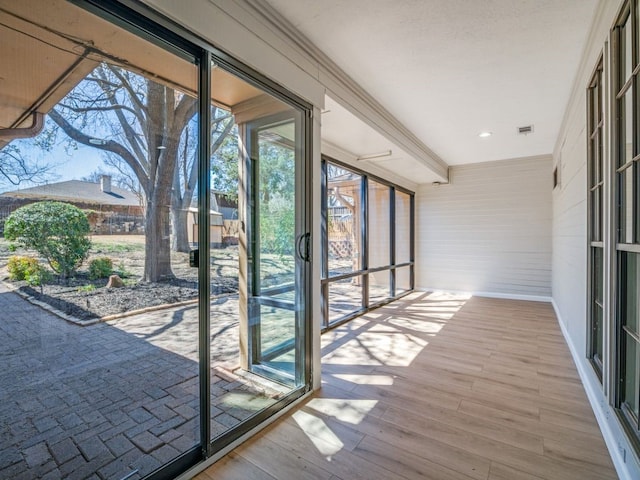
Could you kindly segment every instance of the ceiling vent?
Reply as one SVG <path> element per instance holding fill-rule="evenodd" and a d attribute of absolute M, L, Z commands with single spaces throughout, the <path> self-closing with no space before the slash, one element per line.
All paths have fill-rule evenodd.
<path fill-rule="evenodd" d="M 518 133 L 522 135 L 526 135 L 532 133 L 533 133 L 534 127 L 533 129 L 533 125 L 528 125 L 526 126 L 518 127 Z"/>

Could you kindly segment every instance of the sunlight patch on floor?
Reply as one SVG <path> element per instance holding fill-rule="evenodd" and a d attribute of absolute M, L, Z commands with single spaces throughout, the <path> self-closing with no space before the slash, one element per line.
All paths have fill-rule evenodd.
<path fill-rule="evenodd" d="M 331 456 L 334 455 L 344 448 L 344 444 L 339 438 L 326 424 L 323 420 L 313 415 L 303 411 L 297 411 L 292 416 L 295 421 L 301 429 L 307 436 L 314 445 L 320 454 L 326 456 L 329 461 Z"/>
<path fill-rule="evenodd" d="M 272 399 L 261 397 L 256 397 L 256 394 L 251 392 L 244 393 L 240 392 L 231 392 L 224 395 L 223 402 L 225 406 L 241 408 L 247 410 L 259 411 L 275 401 Z"/>
<path fill-rule="evenodd" d="M 420 319 L 412 319 L 397 317 L 390 317 L 387 321 L 391 324 L 401 328 L 413 330 L 417 332 L 432 334 L 437 334 L 444 326 L 442 322 L 437 322 Z"/>
<path fill-rule="evenodd" d="M 403 309 L 404 316 L 413 316 L 418 315 L 427 319 L 450 320 L 459 311 L 473 295 L 466 293 L 432 292 L 421 298 L 420 300 L 414 301 Z"/>
<path fill-rule="evenodd" d="M 334 417 L 339 421 L 357 425 L 361 423 L 366 416 L 377 404 L 378 400 L 356 399 L 343 399 L 321 398 L 313 398 L 308 402 L 306 406 L 326 415 Z"/>
<path fill-rule="evenodd" d="M 434 291 L 429 293 L 425 298 L 431 301 L 436 301 L 443 302 L 447 301 L 460 302 L 464 303 L 465 302 L 472 298 L 473 294 L 464 292 L 459 293 L 455 293 L 443 291 Z"/>
<path fill-rule="evenodd" d="M 367 365 L 408 366 L 426 345 L 426 341 L 418 337 L 397 331 L 393 333 L 388 325 L 379 325 L 369 331 L 361 333 L 357 339 L 352 339 L 345 343 L 337 350 L 325 356 L 322 361 L 326 364 L 356 365 Z M 386 332 L 385 336 L 380 334 L 380 329 Z"/>

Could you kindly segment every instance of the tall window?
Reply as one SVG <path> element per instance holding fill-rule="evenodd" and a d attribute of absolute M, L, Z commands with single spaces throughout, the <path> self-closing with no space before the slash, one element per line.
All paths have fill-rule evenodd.
<path fill-rule="evenodd" d="M 603 64 L 601 59 L 598 64 L 591 80 L 587 94 L 588 118 L 588 140 L 589 218 L 589 303 L 588 307 L 589 323 L 589 357 L 599 377 L 602 378 L 603 332 L 604 313 L 603 308 L 603 196 L 603 159 L 602 155 L 603 127 L 602 100 L 602 86 Z"/>
<path fill-rule="evenodd" d="M 615 159 L 616 234 L 617 282 L 616 294 L 617 316 L 617 368 L 618 386 L 616 402 L 626 426 L 637 436 L 639 432 L 640 358 L 640 314 L 638 290 L 640 275 L 640 194 L 639 190 L 640 156 L 638 111 L 639 51 L 638 0 L 627 3 L 614 29 L 615 55 L 617 66 L 614 83 L 616 91 Z"/>
<path fill-rule="evenodd" d="M 323 328 L 328 328 L 407 293 L 413 289 L 413 219 L 414 195 L 400 187 L 333 161 L 323 160 L 323 277 L 322 282 Z"/>

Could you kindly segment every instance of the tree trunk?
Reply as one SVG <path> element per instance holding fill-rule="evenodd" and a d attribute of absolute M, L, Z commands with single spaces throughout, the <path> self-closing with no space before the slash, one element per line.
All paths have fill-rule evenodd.
<path fill-rule="evenodd" d="M 155 282 L 172 278 L 174 277 L 171 266 L 169 207 L 167 204 L 159 205 L 154 202 L 148 205 L 146 215 L 145 244 L 145 263 L 143 280 L 149 282 Z"/>
<path fill-rule="evenodd" d="M 171 220 L 172 230 L 172 251 L 188 253 L 190 249 L 188 225 L 188 215 L 190 214 L 186 208 L 182 208 L 179 204 L 172 206 Z M 197 243 L 197 237 L 192 240 Z"/>
<path fill-rule="evenodd" d="M 154 282 L 169 279 L 174 277 L 171 267 L 170 215 L 173 177 L 176 163 L 179 138 L 179 131 L 177 134 L 169 128 L 173 120 L 175 91 L 149 81 L 148 88 L 148 108 L 150 120 L 148 127 L 148 140 L 150 156 L 150 165 L 149 188 L 147 188 L 147 200 L 145 252 L 145 265 L 143 281 Z"/>

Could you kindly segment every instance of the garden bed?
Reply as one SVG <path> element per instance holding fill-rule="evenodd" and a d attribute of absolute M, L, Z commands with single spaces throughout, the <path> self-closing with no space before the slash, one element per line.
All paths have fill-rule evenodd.
<path fill-rule="evenodd" d="M 102 279 L 101 285 L 95 286 L 98 282 L 90 279 L 84 274 L 80 274 L 67 282 L 47 283 L 41 286 L 29 286 L 26 282 L 9 282 L 13 287 L 25 296 L 48 305 L 61 312 L 82 322 L 150 308 L 156 306 L 180 303 L 198 298 L 197 282 L 186 281 L 178 278 L 157 283 L 137 282 L 133 283 L 129 282 L 122 288 L 106 288 L 106 280 Z M 237 292 L 238 286 L 237 278 L 217 278 L 212 281 L 211 295 L 220 295 Z"/>
<path fill-rule="evenodd" d="M 65 280 L 60 280 L 55 276 L 40 286 L 33 286 L 24 281 L 9 280 L 6 266 L 9 258 L 14 255 L 34 255 L 22 250 L 10 251 L 8 242 L 0 240 L 0 277 L 20 294 L 32 300 L 45 304 L 82 323 L 97 319 L 164 305 L 176 304 L 196 300 L 198 296 L 198 269 L 189 266 L 189 254 L 172 252 L 172 268 L 175 275 L 175 279 L 154 283 L 140 282 L 144 266 L 144 236 L 94 236 L 90 257 L 72 278 Z M 228 247 L 212 250 L 211 269 L 211 295 L 223 295 L 238 292 L 238 247 Z M 115 288 L 106 288 L 108 278 L 90 279 L 87 268 L 92 258 L 106 257 L 112 258 L 115 272 L 123 277 L 125 287 Z"/>

